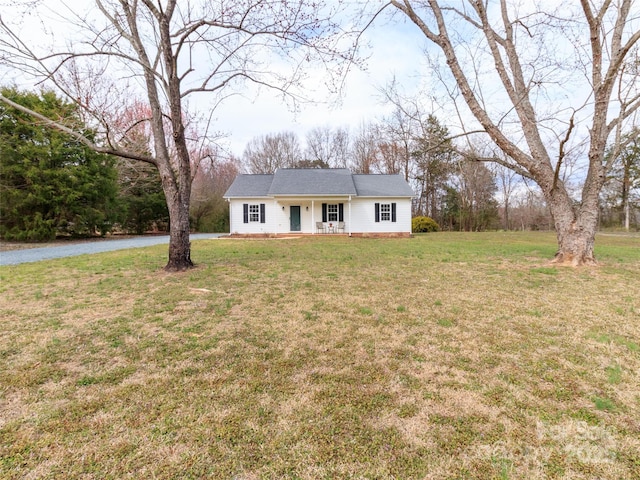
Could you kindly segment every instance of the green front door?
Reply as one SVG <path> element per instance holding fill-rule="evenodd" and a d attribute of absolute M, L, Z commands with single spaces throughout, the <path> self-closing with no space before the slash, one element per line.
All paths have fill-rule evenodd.
<path fill-rule="evenodd" d="M 290 231 L 301 231 L 300 207 L 301 206 L 290 206 Z"/>

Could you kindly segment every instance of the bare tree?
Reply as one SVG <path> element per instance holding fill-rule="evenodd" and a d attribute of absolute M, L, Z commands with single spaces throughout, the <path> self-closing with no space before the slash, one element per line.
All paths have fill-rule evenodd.
<path fill-rule="evenodd" d="M 196 231 L 200 231 L 204 228 L 208 231 L 215 231 L 219 232 L 228 231 L 229 225 L 229 207 L 223 196 L 238 174 L 240 162 L 234 158 L 222 158 L 218 155 L 210 157 L 206 162 L 202 161 L 194 176 L 192 184 L 192 198 L 190 212 L 193 227 Z"/>
<path fill-rule="evenodd" d="M 407 151 L 401 143 L 392 141 L 385 139 L 381 139 L 378 144 L 379 162 L 378 166 L 381 173 L 390 174 L 401 174 L 406 178 L 405 168 L 407 164 Z"/>
<path fill-rule="evenodd" d="M 283 132 L 275 134 L 269 134 L 252 139 L 247 145 L 243 154 L 243 160 L 249 171 L 255 174 L 261 174 L 272 173 L 278 168 L 287 168 L 292 167 L 302 160 L 302 154 L 297 135 L 292 132 Z"/>
<path fill-rule="evenodd" d="M 416 135 L 414 129 L 415 120 L 414 115 L 408 114 L 400 104 L 396 103 L 395 108 L 390 117 L 384 119 L 382 123 L 382 128 L 384 132 L 385 142 L 381 149 L 381 153 L 382 161 L 389 173 L 402 173 L 406 181 L 409 182 L 412 170 L 411 166 L 412 154 L 412 144 Z"/>
<path fill-rule="evenodd" d="M 621 183 L 621 203 L 624 219 L 624 226 L 625 230 L 629 231 L 630 226 L 633 192 L 640 190 L 640 133 L 637 129 L 628 136 L 629 140 L 625 149 L 620 152 L 620 169 L 622 174 Z"/>
<path fill-rule="evenodd" d="M 518 175 L 512 170 L 495 163 L 492 169 L 497 180 L 498 190 L 501 198 L 502 208 L 503 228 L 506 230 L 512 230 L 512 225 L 510 211 L 514 190 L 518 184 Z"/>
<path fill-rule="evenodd" d="M 335 168 L 346 168 L 348 165 L 351 158 L 351 136 L 347 127 L 336 127 L 333 133 L 333 164 L 329 165 Z"/>
<path fill-rule="evenodd" d="M 491 228 L 497 219 L 497 203 L 494 197 L 497 188 L 493 174 L 484 163 L 472 160 L 473 152 L 458 160 L 452 182 L 457 188 L 460 202 L 460 229 L 467 231 L 479 231 Z"/>
<path fill-rule="evenodd" d="M 378 153 L 379 149 L 378 137 L 379 139 L 378 129 L 375 124 L 362 122 L 353 140 L 352 147 L 353 151 L 352 156 L 352 169 L 355 173 L 366 174 L 370 174 L 379 171 L 378 163 L 379 159 Z"/>
<path fill-rule="evenodd" d="M 167 270 L 183 270 L 191 267 L 189 232 L 189 209 L 192 177 L 190 152 L 194 151 L 186 132 L 186 112 L 208 97 L 211 108 L 231 95 L 242 91 L 247 82 L 277 90 L 293 101 L 306 64 L 311 60 L 319 58 L 326 64 L 350 59 L 339 52 L 345 35 L 331 19 L 337 16 L 339 4 L 302 0 L 287 2 L 264 0 L 239 0 L 232 2 L 219 2 L 178 0 L 95 0 L 96 8 L 85 12 L 59 12 L 60 19 L 71 18 L 80 38 L 67 38 L 67 46 L 40 53 L 27 39 L 30 32 L 20 32 L 0 19 L 0 61 L 54 87 L 78 104 L 100 134 L 90 138 L 65 126 L 64 119 L 51 119 L 36 115 L 23 106 L 13 104 L 2 96 L 0 100 L 29 113 L 39 120 L 73 135 L 97 151 L 148 163 L 158 168 L 170 215 L 170 240 Z M 116 122 L 131 99 L 143 98 L 149 112 L 148 116 L 126 125 Z M 136 149 L 129 136 L 143 122 L 152 136 L 148 148 Z M 348 41 L 346 51 L 352 51 Z"/>
<path fill-rule="evenodd" d="M 603 215 L 602 223 L 611 226 L 621 226 L 628 231 L 631 225 L 634 208 L 638 208 L 638 204 L 640 189 L 640 133 L 639 129 L 635 129 L 624 136 L 626 146 L 619 152 L 619 160 L 613 169 L 601 194 L 601 211 Z"/>
<path fill-rule="evenodd" d="M 524 188 L 515 193 L 511 201 L 511 213 L 510 215 L 514 228 L 522 230 L 549 230 L 553 228 L 553 223 L 549 215 L 549 210 L 547 207 L 544 199 L 538 188 L 533 188 L 525 183 Z"/>
<path fill-rule="evenodd" d="M 343 168 L 347 166 L 350 155 L 350 138 L 349 131 L 345 128 L 339 127 L 333 128 L 328 125 L 312 128 L 306 135 L 306 160 L 325 165 L 332 168 Z"/>
<path fill-rule="evenodd" d="M 555 11 L 546 11 L 535 2 L 526 5 L 505 0 L 487 1 L 391 0 L 390 5 L 410 19 L 441 53 L 461 97 L 481 128 L 510 160 L 507 165 L 519 173 L 534 180 L 540 188 L 552 215 L 559 248 L 554 262 L 576 265 L 595 264 L 594 246 L 598 217 L 598 195 L 614 162 L 605 157 L 606 141 L 630 120 L 640 105 L 640 89 L 637 74 L 625 69 L 640 38 L 637 4 L 634 0 L 578 0 L 565 2 Z M 580 199 L 576 203 L 561 176 L 568 150 L 584 142 L 587 146 L 586 171 Z M 489 63 L 494 66 L 492 78 L 480 78 Z M 567 88 L 552 98 L 552 88 Z"/>
<path fill-rule="evenodd" d="M 451 196 L 449 178 L 454 170 L 454 160 L 462 154 L 457 149 L 447 127 L 432 113 L 426 114 L 419 97 L 410 98 L 402 94 L 395 79 L 385 88 L 380 90 L 386 102 L 394 106 L 393 114 L 383 120 L 382 127 L 385 137 L 394 144 L 397 155 L 396 161 L 401 163 L 400 171 L 404 173 L 406 179 L 412 186 L 416 194 L 413 206 L 413 215 L 428 216 L 440 223 L 444 220 L 440 215 L 444 199 Z M 389 152 L 381 148 L 381 163 L 386 166 L 389 161 Z"/>

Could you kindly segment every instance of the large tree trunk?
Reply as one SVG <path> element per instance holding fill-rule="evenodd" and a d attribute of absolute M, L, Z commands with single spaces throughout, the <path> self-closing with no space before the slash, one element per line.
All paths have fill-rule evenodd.
<path fill-rule="evenodd" d="M 591 209 L 580 206 L 574 206 L 571 198 L 567 195 L 557 195 L 546 198 L 554 221 L 558 244 L 558 250 L 552 262 L 560 265 L 581 266 L 597 265 L 594 253 L 595 238 L 597 227 L 597 214 L 593 214 Z"/>
<path fill-rule="evenodd" d="M 596 230 L 595 227 L 587 227 L 576 222 L 572 222 L 569 226 L 564 226 L 560 229 L 556 225 L 556 230 L 559 249 L 552 263 L 564 265 L 578 266 L 597 265 L 594 254 L 594 247 Z"/>
<path fill-rule="evenodd" d="M 168 203 L 170 218 L 170 231 L 169 258 L 164 270 L 171 271 L 181 271 L 186 270 L 194 266 L 190 256 L 190 246 L 189 209 L 188 205 L 178 201 L 169 201 Z"/>
<path fill-rule="evenodd" d="M 191 183 L 187 180 L 181 183 L 176 180 L 175 174 L 171 168 L 168 161 L 159 163 L 158 167 L 169 212 L 170 228 L 169 258 L 164 270 L 171 271 L 181 271 L 186 270 L 194 266 L 190 256 L 190 224 L 189 219 L 190 193 Z"/>

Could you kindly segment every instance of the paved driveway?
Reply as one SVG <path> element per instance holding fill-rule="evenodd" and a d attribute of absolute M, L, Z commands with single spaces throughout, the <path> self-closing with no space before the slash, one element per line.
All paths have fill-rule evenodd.
<path fill-rule="evenodd" d="M 60 245 L 45 247 L 5 251 L 0 252 L 0 265 L 13 265 L 22 263 L 35 262 L 43 260 L 59 258 L 117 250 L 143 247 L 160 244 L 169 244 L 169 235 L 163 235 L 161 236 L 137 237 L 118 240 L 100 240 L 82 243 L 74 243 L 67 245 Z M 225 234 L 191 234 L 189 239 L 193 240 L 217 238 Z"/>

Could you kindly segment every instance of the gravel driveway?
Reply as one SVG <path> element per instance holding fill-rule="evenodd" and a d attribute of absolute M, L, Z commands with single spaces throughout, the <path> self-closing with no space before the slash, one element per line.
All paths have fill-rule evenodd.
<path fill-rule="evenodd" d="M 162 235 L 160 236 L 136 237 L 132 238 L 113 240 L 100 240 L 43 247 L 3 251 L 0 252 L 0 265 L 13 265 L 23 263 L 88 254 L 125 249 L 137 248 L 160 244 L 169 244 L 169 235 Z M 225 234 L 191 234 L 189 239 L 193 240 L 217 238 Z"/>

